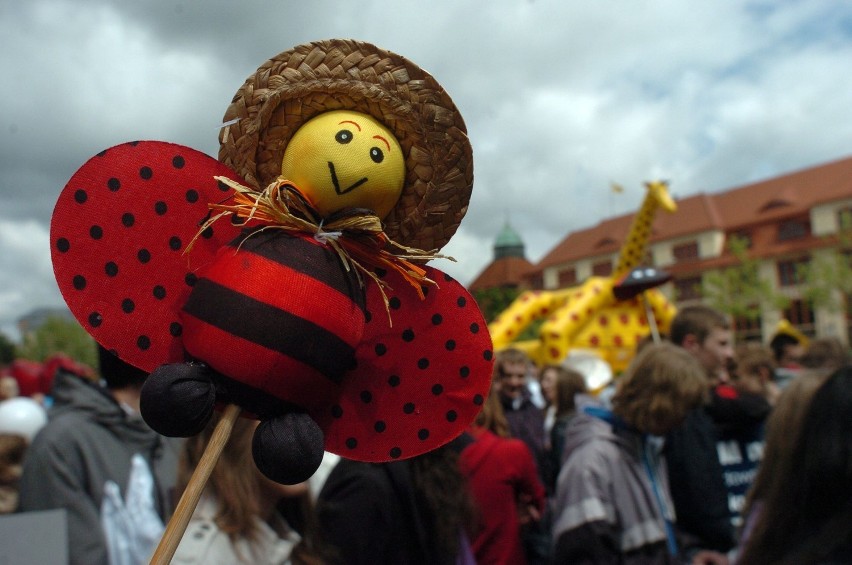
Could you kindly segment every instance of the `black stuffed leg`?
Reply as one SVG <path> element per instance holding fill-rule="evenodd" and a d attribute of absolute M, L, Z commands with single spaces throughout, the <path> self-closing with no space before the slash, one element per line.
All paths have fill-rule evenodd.
<path fill-rule="evenodd" d="M 152 429 L 161 434 L 170 437 L 189 437 L 200 433 L 211 419 L 216 399 L 216 391 L 208 366 L 198 363 L 176 363 L 160 366 L 147 377 L 141 391 L 140 408 L 143 418 Z"/>
<path fill-rule="evenodd" d="M 287 413 L 261 421 L 253 436 L 252 450 L 255 463 L 260 471 L 271 480 L 284 484 L 295 484 L 308 480 L 318 468 L 323 458 L 324 438 L 322 431 L 313 419 L 303 412 L 287 412 Z"/>

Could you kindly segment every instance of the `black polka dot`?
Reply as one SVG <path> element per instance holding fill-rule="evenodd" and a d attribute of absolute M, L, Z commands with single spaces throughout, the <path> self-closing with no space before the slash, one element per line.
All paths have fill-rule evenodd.
<path fill-rule="evenodd" d="M 333 418 L 341 418 L 343 415 L 343 410 L 341 406 L 336 404 L 337 405 L 333 405 L 331 410 Z"/>
<path fill-rule="evenodd" d="M 182 333 L 182 326 L 180 323 L 176 322 L 172 322 L 170 325 L 169 330 L 170 334 L 175 337 L 179 337 Z"/>
<path fill-rule="evenodd" d="M 152 293 L 154 297 L 161 300 L 165 298 L 166 296 L 166 291 L 164 287 L 160 285 L 156 285 L 153 289 Z"/>
<path fill-rule="evenodd" d="M 400 377 L 397 375 L 391 375 L 388 379 L 388 384 L 392 387 L 398 387 L 401 381 Z"/>
<path fill-rule="evenodd" d="M 439 325 L 442 323 L 443 319 L 442 315 L 437 313 L 433 315 L 431 320 L 433 325 Z"/>
<path fill-rule="evenodd" d="M 363 403 L 370 403 L 372 400 L 372 395 L 370 391 L 365 390 L 360 393 L 360 398 Z"/>
<path fill-rule="evenodd" d="M 84 276 L 80 275 L 75 275 L 73 278 L 73 285 L 76 290 L 83 290 L 86 286 L 87 281 Z"/>
<path fill-rule="evenodd" d="M 176 251 L 180 249 L 182 245 L 182 243 L 181 239 L 177 236 L 172 236 L 169 240 L 169 248 Z"/>
<path fill-rule="evenodd" d="M 412 414 L 415 410 L 415 405 L 412 403 L 406 403 L 403 407 L 403 412 L 406 414 Z"/>
<path fill-rule="evenodd" d="M 355 449 L 356 448 L 358 443 L 356 439 L 351 437 L 347 439 L 345 443 L 347 448 L 351 449 Z"/>
<path fill-rule="evenodd" d="M 114 178 L 110 178 L 107 182 L 107 186 L 108 188 L 111 192 L 115 192 L 119 190 L 121 186 L 120 182 L 117 178 L 113 177 Z"/>
<path fill-rule="evenodd" d="M 437 396 L 443 393 L 444 387 L 440 384 L 436 384 L 432 387 L 431 391 L 433 395 Z"/>
<path fill-rule="evenodd" d="M 446 413 L 445 417 L 448 422 L 454 422 L 457 420 L 458 416 L 457 412 L 453 410 L 451 410 Z"/>
<path fill-rule="evenodd" d="M 201 233 L 202 238 L 207 239 L 211 239 L 214 233 L 212 225 L 207 227 Z"/>
<path fill-rule="evenodd" d="M 395 447 L 390 450 L 389 455 L 392 459 L 397 459 L 402 456 L 402 451 L 400 447 Z"/>
<path fill-rule="evenodd" d="M 456 347 L 456 343 L 454 340 L 450 339 L 445 342 L 445 347 L 447 351 L 453 351 Z"/>
<path fill-rule="evenodd" d="M 375 422 L 374 426 L 374 430 L 378 433 L 383 433 L 387 428 L 387 426 L 385 422 L 380 420 L 380 421 Z"/>
<path fill-rule="evenodd" d="M 428 429 L 423 428 L 418 431 L 418 438 L 425 441 L 429 437 L 430 433 Z"/>
<path fill-rule="evenodd" d="M 173 167 L 177 169 L 182 169 L 185 165 L 185 160 L 182 156 L 178 155 L 178 156 L 173 157 L 172 162 Z"/>
<path fill-rule="evenodd" d="M 74 198 L 77 203 L 82 204 L 86 202 L 88 198 L 87 192 L 83 189 L 79 189 L 75 191 Z"/>
<path fill-rule="evenodd" d="M 493 356 L 493 352 L 490 350 L 485 350 L 483 353 L 483 357 L 486 361 L 490 361 L 491 360 Z"/>
<path fill-rule="evenodd" d="M 236 226 L 243 225 L 246 221 L 246 219 L 232 213 L 230 221 L 232 225 Z"/>
<path fill-rule="evenodd" d="M 135 307 L 135 303 L 130 298 L 125 298 L 122 302 L 121 307 L 123 312 L 130 313 L 134 311 Z"/>
<path fill-rule="evenodd" d="M 190 189 L 186 191 L 185 197 L 188 203 L 195 203 L 198 201 L 199 197 L 198 191 L 194 189 Z"/>
<path fill-rule="evenodd" d="M 470 330 L 472 334 L 476 334 L 479 332 L 480 328 L 479 324 L 475 322 L 470 325 Z"/>
<path fill-rule="evenodd" d="M 187 273 L 185 276 L 185 282 L 188 286 L 192 287 L 197 283 L 198 279 L 197 275 L 193 273 Z"/>
<path fill-rule="evenodd" d="M 460 296 L 457 300 L 456 302 L 459 307 L 465 307 L 467 302 L 466 298 L 464 296 Z"/>
<path fill-rule="evenodd" d="M 117 276 L 118 272 L 118 265 L 114 262 L 111 261 L 105 264 L 105 272 L 107 276 L 112 277 Z"/>
<path fill-rule="evenodd" d="M 445 281 L 449 282 L 453 282 L 455 280 L 453 277 L 446 273 L 444 273 L 444 277 Z"/>
<path fill-rule="evenodd" d="M 374 272 L 375 272 L 377 276 L 381 279 L 385 278 L 387 274 L 387 270 L 380 268 L 376 268 Z"/>
<path fill-rule="evenodd" d="M 131 227 L 133 226 L 135 222 L 135 218 L 133 214 L 129 212 L 127 212 L 122 215 L 122 224 L 126 227 Z"/>
<path fill-rule="evenodd" d="M 218 189 L 224 192 L 225 192 L 231 189 L 228 185 L 221 181 L 217 181 L 217 185 Z"/>
<path fill-rule="evenodd" d="M 372 315 L 370 311 L 365 311 L 365 323 L 370 323 L 370 322 L 372 319 Z"/>
<path fill-rule="evenodd" d="M 138 260 L 142 263 L 147 263 L 151 260 L 151 255 L 149 251 L 148 250 L 143 248 L 138 251 L 137 256 Z"/>
<path fill-rule="evenodd" d="M 459 373 L 460 377 L 465 378 L 469 377 L 470 373 L 470 369 L 466 366 L 462 366 L 459 371 Z"/>
<path fill-rule="evenodd" d="M 397 297 L 392 297 L 389 301 L 390 308 L 396 310 L 398 310 L 401 306 L 401 302 L 399 298 Z"/>
<path fill-rule="evenodd" d="M 154 208 L 156 214 L 159 215 L 164 215 L 167 211 L 167 204 L 163 201 L 159 201 L 155 203 Z"/>
<path fill-rule="evenodd" d="M 421 290 L 424 296 L 424 297 L 428 297 L 430 289 L 430 287 L 426 286 L 421 286 Z"/>
<path fill-rule="evenodd" d="M 415 336 L 414 332 L 411 328 L 407 328 L 402 334 L 402 339 L 407 342 L 410 342 L 414 340 Z"/>
<path fill-rule="evenodd" d="M 140 335 L 137 339 L 137 347 L 142 350 L 148 350 L 151 345 L 151 341 L 149 337 L 144 335 Z"/>
<path fill-rule="evenodd" d="M 57 250 L 63 253 L 67 252 L 70 248 L 70 242 L 65 238 L 59 238 L 56 242 L 56 246 Z"/>
<path fill-rule="evenodd" d="M 387 353 L 387 349 L 386 345 L 380 343 L 376 345 L 374 349 L 377 356 L 382 356 L 386 354 Z"/>
<path fill-rule="evenodd" d="M 100 326 L 103 320 L 102 315 L 98 312 L 91 312 L 88 318 L 88 321 L 91 326 L 96 328 Z"/>
<path fill-rule="evenodd" d="M 473 399 L 473 403 L 476 405 L 482 405 L 484 401 L 484 397 L 480 394 L 476 394 Z"/>
<path fill-rule="evenodd" d="M 417 361 L 417 365 L 419 369 L 424 370 L 428 368 L 430 363 L 428 359 L 426 358 L 422 358 Z"/>
<path fill-rule="evenodd" d="M 147 166 L 145 166 L 140 168 L 139 173 L 140 177 L 144 180 L 148 180 L 152 178 L 153 174 L 153 172 L 151 168 Z"/>
<path fill-rule="evenodd" d="M 93 239 L 97 240 L 101 239 L 103 235 L 103 231 L 101 227 L 97 225 L 92 225 L 89 231 L 90 235 Z"/>

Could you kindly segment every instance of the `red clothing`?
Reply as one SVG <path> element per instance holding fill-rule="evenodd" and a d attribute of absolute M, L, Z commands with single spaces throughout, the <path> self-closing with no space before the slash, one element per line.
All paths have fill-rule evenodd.
<path fill-rule="evenodd" d="M 475 440 L 462 451 L 460 457 L 461 470 L 468 479 L 471 491 L 480 512 L 480 529 L 472 541 L 472 546 L 478 565 L 501 564 L 524 565 L 526 561 L 521 541 L 518 511 L 518 500 L 521 495 L 528 495 L 539 510 L 543 512 L 545 501 L 545 490 L 538 476 L 535 463 L 528 446 L 518 439 L 501 438 L 484 429 L 473 429 L 469 432 Z"/>

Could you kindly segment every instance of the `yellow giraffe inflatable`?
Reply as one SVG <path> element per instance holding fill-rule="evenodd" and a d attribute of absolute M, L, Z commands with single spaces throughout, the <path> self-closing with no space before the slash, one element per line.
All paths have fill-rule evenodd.
<path fill-rule="evenodd" d="M 664 181 L 645 182 L 647 193 L 640 209 L 634 217 L 613 274 L 607 277 L 591 277 L 576 287 L 551 291 L 528 291 L 523 293 L 502 313 L 489 326 L 495 349 L 500 350 L 511 345 L 525 350 L 538 364 L 559 363 L 572 348 L 595 349 L 618 371 L 625 367 L 635 342 L 649 333 L 648 320 L 637 297 L 621 302 L 614 297 L 613 288 L 621 278 L 643 262 L 655 214 L 660 209 L 673 214 L 678 207 L 671 197 Z M 657 321 L 665 329 L 674 315 L 674 309 L 660 292 L 652 288 L 645 296 Z M 539 339 L 528 342 L 516 342 L 517 337 L 530 323 L 546 317 L 539 331 Z"/>

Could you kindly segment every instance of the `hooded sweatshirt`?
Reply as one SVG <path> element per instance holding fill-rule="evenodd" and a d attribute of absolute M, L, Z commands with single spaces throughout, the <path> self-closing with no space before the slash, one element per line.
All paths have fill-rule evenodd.
<path fill-rule="evenodd" d="M 109 563 L 108 550 L 101 519 L 105 491 L 117 486 L 120 497 L 125 500 L 135 454 L 141 455 L 153 479 L 153 492 L 140 494 L 153 502 L 154 509 L 164 521 L 171 510 L 171 493 L 176 481 L 177 455 L 174 443 L 166 440 L 151 430 L 138 415 L 122 407 L 106 389 L 68 372 L 60 371 L 56 376 L 53 391 L 53 405 L 48 423 L 35 438 L 27 453 L 20 485 L 21 511 L 30 511 L 64 508 L 67 512 L 70 564 L 93 565 Z"/>
<path fill-rule="evenodd" d="M 565 459 L 557 481 L 553 532 L 554 546 L 553 563 L 626 564 L 675 563 L 676 548 L 671 527 L 674 517 L 659 443 L 620 424 L 612 414 L 603 408 L 584 408 L 569 425 L 566 431 Z"/>

